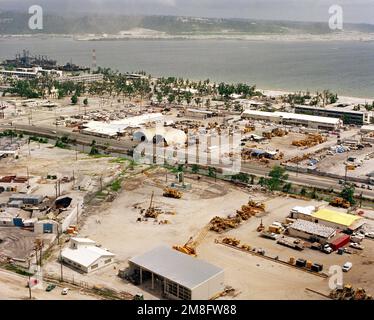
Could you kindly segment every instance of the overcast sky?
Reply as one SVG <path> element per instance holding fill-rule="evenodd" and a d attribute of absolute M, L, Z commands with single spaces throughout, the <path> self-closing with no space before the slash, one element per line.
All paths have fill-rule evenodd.
<path fill-rule="evenodd" d="M 327 21 L 329 16 L 328 9 L 331 5 L 338 4 L 342 6 L 344 10 L 344 22 L 367 23 L 374 24 L 374 0 L 0 0 L 0 10 L 18 9 L 26 11 L 31 4 L 38 4 L 42 5 L 46 13 L 50 12 L 63 14 L 88 12 L 107 13 L 117 13 L 131 15 L 136 15 L 140 14 L 149 15 L 173 15 L 207 17 L 242 18 L 249 18 L 275 20 L 318 21 Z"/>

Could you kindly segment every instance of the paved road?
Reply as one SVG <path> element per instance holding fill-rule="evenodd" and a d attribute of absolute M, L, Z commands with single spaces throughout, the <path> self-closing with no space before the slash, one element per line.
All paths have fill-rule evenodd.
<path fill-rule="evenodd" d="M 13 126 L 0 124 L 0 129 L 5 129 L 22 130 L 37 135 L 46 135 L 51 137 L 67 135 L 72 139 L 76 139 L 78 143 L 85 144 L 90 144 L 94 140 L 101 145 L 109 145 L 117 149 L 119 153 L 127 153 L 127 151 L 132 150 L 138 144 L 132 141 L 120 141 L 112 139 L 91 136 L 78 133 L 72 133 L 70 129 L 63 128 L 32 126 L 27 125 L 13 124 Z M 301 185 L 338 190 L 342 189 L 338 179 L 310 174 L 290 172 L 288 172 L 289 176 L 289 182 Z M 248 174 L 254 174 L 260 176 L 267 176 L 271 169 L 254 164 L 242 162 L 241 171 Z M 360 195 L 362 191 L 363 197 L 374 199 L 374 190 L 356 188 L 356 195 Z"/>
<path fill-rule="evenodd" d="M 29 299 L 29 291 L 26 286 L 28 278 L 15 273 L 0 269 L 0 300 L 20 300 Z M 82 293 L 80 290 L 75 289 L 71 289 L 67 295 L 61 295 L 62 287 L 57 287 L 50 292 L 46 292 L 45 289 L 48 283 L 43 283 L 43 289 L 32 289 L 32 299 L 41 300 L 90 300 L 95 299 L 93 296 Z"/>

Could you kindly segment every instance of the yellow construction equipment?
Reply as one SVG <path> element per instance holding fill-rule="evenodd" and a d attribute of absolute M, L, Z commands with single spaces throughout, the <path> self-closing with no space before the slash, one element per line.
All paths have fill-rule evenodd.
<path fill-rule="evenodd" d="M 173 249 L 192 256 L 197 256 L 197 252 L 196 250 L 197 248 L 204 239 L 209 231 L 211 226 L 210 223 L 204 227 L 199 233 L 195 239 L 192 236 L 183 246 L 175 245 L 174 244 Z"/>
<path fill-rule="evenodd" d="M 171 188 L 165 188 L 163 194 L 164 197 L 174 198 L 176 199 L 180 199 L 182 197 L 183 193 L 175 189 Z"/>
<path fill-rule="evenodd" d="M 257 228 L 257 232 L 261 232 L 265 230 L 265 227 L 262 221 L 262 220 L 261 218 L 261 223 L 260 224 Z"/>
<path fill-rule="evenodd" d="M 351 284 L 347 284 L 342 288 L 337 288 L 333 290 L 330 292 L 330 296 L 332 299 L 339 300 L 373 300 L 373 299 L 372 295 L 367 294 L 365 290 L 366 289 L 360 288 L 354 289 Z"/>
<path fill-rule="evenodd" d="M 345 200 L 345 199 L 338 197 L 337 197 L 333 199 L 330 203 L 331 206 L 343 208 L 350 208 L 351 206 L 350 202 Z"/>
<path fill-rule="evenodd" d="M 222 243 L 227 244 L 233 246 L 238 246 L 240 244 L 240 240 L 238 240 L 235 238 L 234 238 L 227 237 L 223 239 L 222 242 Z"/>
<path fill-rule="evenodd" d="M 148 218 L 157 218 L 157 216 L 161 213 L 160 210 L 156 209 L 153 204 L 154 192 L 152 192 L 150 203 L 150 204 L 146 211 L 145 212 L 145 217 Z"/>
<path fill-rule="evenodd" d="M 300 140 L 296 140 L 292 142 L 292 145 L 299 147 L 312 147 L 325 142 L 328 140 L 326 138 L 319 134 L 310 134 L 304 139 Z"/>

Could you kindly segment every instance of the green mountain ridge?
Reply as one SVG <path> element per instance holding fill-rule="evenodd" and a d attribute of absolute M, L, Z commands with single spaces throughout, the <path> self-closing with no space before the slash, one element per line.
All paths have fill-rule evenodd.
<path fill-rule="evenodd" d="M 245 35 L 268 34 L 313 34 L 315 35 L 332 33 L 327 23 L 313 22 L 271 21 L 239 19 L 221 19 L 166 16 L 136 16 L 108 15 L 90 15 L 70 17 L 64 17 L 56 15 L 45 15 L 43 22 L 44 26 L 43 30 L 38 30 L 38 33 L 53 34 L 116 34 L 122 31 L 137 28 L 149 29 L 165 33 L 171 35 L 188 35 L 221 34 L 234 35 L 241 34 Z M 31 34 L 36 32 L 28 28 L 29 15 L 17 12 L 0 12 L 0 35 Z M 366 24 L 346 24 L 343 30 L 367 33 L 374 33 L 374 25 Z"/>

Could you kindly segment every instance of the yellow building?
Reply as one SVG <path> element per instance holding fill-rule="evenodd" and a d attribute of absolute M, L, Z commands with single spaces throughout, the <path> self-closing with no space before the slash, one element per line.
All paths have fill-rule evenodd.
<path fill-rule="evenodd" d="M 321 209 L 316 212 L 312 214 L 312 218 L 313 222 L 323 224 L 323 225 L 343 230 L 348 229 L 354 230 L 361 226 L 364 223 L 362 218 L 359 216 L 336 211 L 328 209 Z"/>

